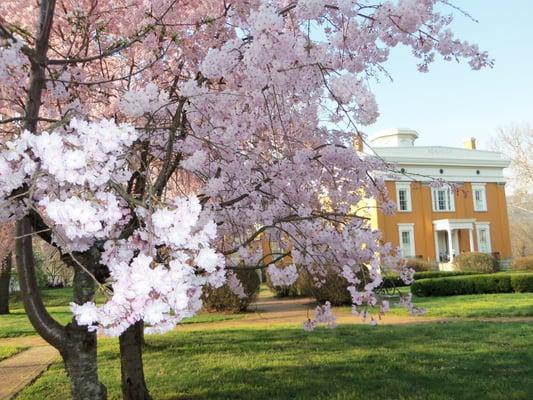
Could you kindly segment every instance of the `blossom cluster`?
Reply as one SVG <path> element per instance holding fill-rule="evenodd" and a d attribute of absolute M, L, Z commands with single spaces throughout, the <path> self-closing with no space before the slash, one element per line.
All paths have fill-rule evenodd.
<path fill-rule="evenodd" d="M 118 125 L 110 120 L 91 122 L 73 119 L 67 127 L 50 132 L 43 132 L 39 135 L 24 131 L 18 138 L 6 143 L 6 149 L 0 153 L 0 197 L 4 206 L 0 214 L 0 220 L 6 221 L 23 215 L 31 208 L 44 213 L 44 219 L 50 222 L 54 228 L 54 240 L 69 251 L 86 251 L 95 240 L 107 238 L 117 227 L 127 222 L 128 211 L 124 201 L 109 191 L 109 183 L 124 184 L 131 175 L 127 161 L 122 157 L 138 137 L 137 133 L 129 124 Z M 32 195 L 29 201 L 21 202 L 22 197 L 14 192 L 24 189 L 30 191 Z"/>
<path fill-rule="evenodd" d="M 120 110 L 127 116 L 135 118 L 147 114 L 153 114 L 165 109 L 165 106 L 169 104 L 168 94 L 164 91 L 160 91 L 158 87 L 153 83 L 149 83 L 145 88 L 140 88 L 136 90 L 130 90 L 124 93 L 119 105 Z"/>
<path fill-rule="evenodd" d="M 425 310 L 423 307 L 419 307 L 415 306 L 412 302 L 412 294 L 410 293 L 408 294 L 400 297 L 400 299 L 399 304 L 407 309 L 410 313 L 410 314 L 415 316 L 419 315 L 423 315 L 425 314 Z"/>
<path fill-rule="evenodd" d="M 314 319 L 309 319 L 303 323 L 303 327 L 305 331 L 312 331 L 318 326 L 322 323 L 329 329 L 333 329 L 337 326 L 336 319 L 332 312 L 331 304 L 328 300 L 324 305 L 318 305 L 315 310 L 315 315 Z"/>
<path fill-rule="evenodd" d="M 134 323 L 143 319 L 148 326 L 147 332 L 160 332 L 170 329 L 183 319 L 194 315 L 202 307 L 201 296 L 204 285 L 218 287 L 225 283 L 224 258 L 211 246 L 217 234 L 213 220 L 203 216 L 198 197 L 175 197 L 165 203 L 152 204 L 146 208 L 139 206 L 132 208 L 115 188 L 126 183 L 131 175 L 130 165 L 126 158 L 138 137 L 137 133 L 130 125 L 119 125 L 107 120 L 92 123 L 73 119 L 67 127 L 37 135 L 25 131 L 16 139 L 6 144 L 6 149 L 0 155 L 0 177 L 2 201 L 17 208 L 19 217 L 31 209 L 40 214 L 51 229 L 53 241 L 66 253 L 85 252 L 98 241 L 102 242 L 105 250 L 99 262 L 107 266 L 110 276 L 106 285 L 112 286 L 112 296 L 100 307 L 93 303 L 73 304 L 71 308 L 79 323 L 111 335 L 118 335 Z M 134 214 L 140 225 L 127 239 L 119 239 L 119 235 Z M 24 203 L 12 193 L 22 189 L 26 190 Z M 3 220 L 11 218 L 4 209 Z M 240 283 L 233 282 L 237 291 Z"/>
<path fill-rule="evenodd" d="M 0 39 L 0 110 L 9 105 L 9 100 L 16 98 L 19 93 L 26 87 L 28 80 L 29 61 L 21 51 L 25 43 L 21 40 Z M 6 117 L 15 117 L 21 110 L 17 108 L 11 109 Z M 0 116 L 2 116 L 3 112 L 0 112 Z"/>
<path fill-rule="evenodd" d="M 296 266 L 293 264 L 278 268 L 276 265 L 272 264 L 268 266 L 267 271 L 273 286 L 279 287 L 288 286 L 292 285 L 297 279 L 299 275 Z"/>
<path fill-rule="evenodd" d="M 220 287 L 226 280 L 223 258 L 210 247 L 215 234 L 211 221 L 199 226 L 201 210 L 197 199 L 193 197 L 185 200 L 175 199 L 173 209 L 164 209 L 165 213 L 171 213 L 170 224 L 162 224 L 160 212 L 156 218 L 157 222 L 150 225 L 150 231 L 142 229 L 138 230 L 129 241 L 108 241 L 102 260 L 109 268 L 113 292 L 111 298 L 101 306 L 91 304 L 83 305 L 71 304 L 71 308 L 79 323 L 112 336 L 120 335 L 130 325 L 142 319 L 147 325 L 146 333 L 164 332 L 172 328 L 183 319 L 194 316 L 202 307 L 202 291 L 204 286 Z M 169 262 L 157 262 L 156 249 L 162 246 L 169 250 Z M 180 222 L 188 221 L 187 227 Z M 237 288 L 239 283 L 233 283 Z"/>

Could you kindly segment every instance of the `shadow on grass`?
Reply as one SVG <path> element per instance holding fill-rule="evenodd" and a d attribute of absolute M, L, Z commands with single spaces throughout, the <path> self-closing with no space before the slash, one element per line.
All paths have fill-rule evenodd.
<path fill-rule="evenodd" d="M 333 331 L 322 329 L 309 334 L 295 328 L 273 329 L 240 329 L 185 332 L 175 332 L 162 336 L 147 337 L 148 343 L 144 356 L 147 381 L 155 400 L 244 399 L 264 400 L 279 399 L 355 399 L 533 399 L 533 348 L 533 327 L 528 323 L 512 323 L 450 322 L 407 326 L 342 326 Z M 20 399 L 45 398 L 52 400 L 68 394 L 68 384 L 61 365 L 56 364 L 22 395 Z M 120 374 L 116 340 L 101 341 L 99 357 L 100 376 L 108 387 L 111 400 L 120 398 Z"/>

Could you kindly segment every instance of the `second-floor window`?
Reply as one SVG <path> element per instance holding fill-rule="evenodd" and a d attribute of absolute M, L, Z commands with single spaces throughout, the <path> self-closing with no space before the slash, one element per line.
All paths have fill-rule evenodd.
<path fill-rule="evenodd" d="M 454 211 L 455 209 L 453 193 L 450 188 L 435 188 L 432 190 L 433 204 L 433 211 Z"/>
<path fill-rule="evenodd" d="M 477 184 L 472 184 L 472 189 L 474 206 L 474 210 L 479 212 L 482 211 L 487 211 L 487 207 L 486 194 L 485 185 Z"/>
<path fill-rule="evenodd" d="M 411 195 L 410 188 L 410 183 L 406 182 L 396 182 L 397 207 L 398 211 L 403 212 L 408 212 L 412 211 Z"/>

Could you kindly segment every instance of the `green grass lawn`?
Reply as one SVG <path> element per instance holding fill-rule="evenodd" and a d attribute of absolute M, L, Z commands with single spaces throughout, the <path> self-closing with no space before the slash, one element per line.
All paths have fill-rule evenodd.
<path fill-rule="evenodd" d="M 331 331 L 322 328 L 310 334 L 296 327 L 213 329 L 209 330 L 175 331 L 163 336 L 148 336 L 144 359 L 147 381 L 155 399 L 173 400 L 220 399 L 333 399 L 428 399 L 533 399 L 533 323 L 519 322 L 490 322 L 468 321 L 467 318 L 533 316 L 533 293 L 513 293 L 426 298 L 415 298 L 415 303 L 428 309 L 427 316 L 462 318 L 451 322 L 388 326 L 346 325 Z M 24 390 L 18 399 L 46 398 L 51 400 L 68 398 L 69 387 L 61 362 L 57 362 L 32 385 Z M 110 399 L 120 399 L 120 375 L 117 340 L 106 339 L 100 341 L 99 352 L 100 375 L 110 392 Z M 13 314 L 0 317 L 0 337 L 35 334 L 22 309 L 21 300 L 14 297 L 11 306 Z M 44 300 L 53 316 L 65 324 L 72 318 L 67 304 L 71 301 L 70 289 L 43 290 Z M 244 317 L 244 315 L 201 314 L 185 323 L 213 322 Z M 0 345 L 0 358 L 14 354 L 18 349 Z M 405 314 L 406 310 L 393 308 L 392 314 Z"/>
<path fill-rule="evenodd" d="M 144 358 L 147 381 L 155 400 L 229 399 L 280 400 L 403 399 L 438 400 L 461 399 L 533 399 L 533 325 L 526 323 L 504 323 L 465 321 L 454 322 L 372 327 L 364 325 L 341 326 L 332 331 L 323 328 L 309 334 L 299 328 L 283 327 L 268 329 L 245 329 L 175 332 L 162 336 L 148 336 Z M 61 363 L 57 362 L 19 396 L 19 400 L 45 398 L 51 400 L 68 398 L 68 383 Z M 101 343 L 99 354 L 100 377 L 109 389 L 110 399 L 120 399 L 120 373 L 116 341 L 106 340 Z"/>
<path fill-rule="evenodd" d="M 504 293 L 500 294 L 483 294 L 439 297 L 413 297 L 414 305 L 426 308 L 426 316 L 431 317 L 474 318 L 509 317 L 526 317 L 533 316 L 533 293 Z M 390 313 L 397 315 L 407 315 L 407 310 L 397 307 L 392 307 Z"/>
<path fill-rule="evenodd" d="M 34 335 L 36 334 L 24 311 L 22 302 L 19 294 L 14 294 L 10 301 L 10 315 L 0 315 L 0 338 Z M 41 291 L 42 296 L 47 309 L 54 318 L 61 323 L 66 324 L 73 318 L 69 308 L 69 304 L 72 300 L 72 288 L 63 288 L 61 289 L 45 289 Z M 215 314 L 201 313 L 194 317 L 183 321 L 183 324 L 216 322 L 243 318 L 245 314 L 237 314 L 233 315 L 227 314 Z M 97 296 L 97 303 L 103 299 Z"/>
<path fill-rule="evenodd" d="M 0 346 L 0 361 L 15 355 L 24 349 L 23 347 L 11 346 Z"/>
<path fill-rule="evenodd" d="M 55 289 L 41 289 L 40 291 L 43 302 L 47 307 L 68 306 L 71 301 L 72 303 L 72 288 L 57 288 Z M 23 309 L 23 304 L 20 291 L 11 295 L 10 300 L 10 308 L 15 310 L 16 309 Z M 100 296 L 97 296 L 97 302 L 100 302 L 104 299 Z"/>
<path fill-rule="evenodd" d="M 21 336 L 36 335 L 36 333 L 28 319 L 23 309 L 11 309 L 11 313 L 8 315 L 0 315 L 0 338 L 15 337 Z M 68 307 L 62 306 L 60 307 L 48 307 L 48 310 L 53 317 L 55 319 L 61 323 L 64 324 L 68 323 L 72 318 L 72 314 Z"/>

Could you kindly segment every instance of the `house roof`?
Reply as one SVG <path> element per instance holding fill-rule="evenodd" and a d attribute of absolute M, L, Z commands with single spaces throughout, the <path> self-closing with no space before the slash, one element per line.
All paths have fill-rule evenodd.
<path fill-rule="evenodd" d="M 377 156 L 390 163 L 394 163 L 398 165 L 435 166 L 463 166 L 507 168 L 511 161 L 501 153 L 496 151 L 478 150 L 441 146 L 422 146 L 400 147 L 374 147 L 373 150 Z"/>
<path fill-rule="evenodd" d="M 431 181 L 435 179 L 440 179 L 450 182 L 490 182 L 505 183 L 505 178 L 502 170 L 510 165 L 510 160 L 501 153 L 497 151 L 480 150 L 468 148 L 441 146 L 416 146 L 415 142 L 419 135 L 416 131 L 404 128 L 400 129 L 395 128 L 381 131 L 369 137 L 371 148 L 368 152 L 374 154 L 386 162 L 393 165 L 396 174 L 387 174 L 385 179 L 399 181 Z M 475 146 L 475 138 L 469 138 L 465 145 Z"/>

